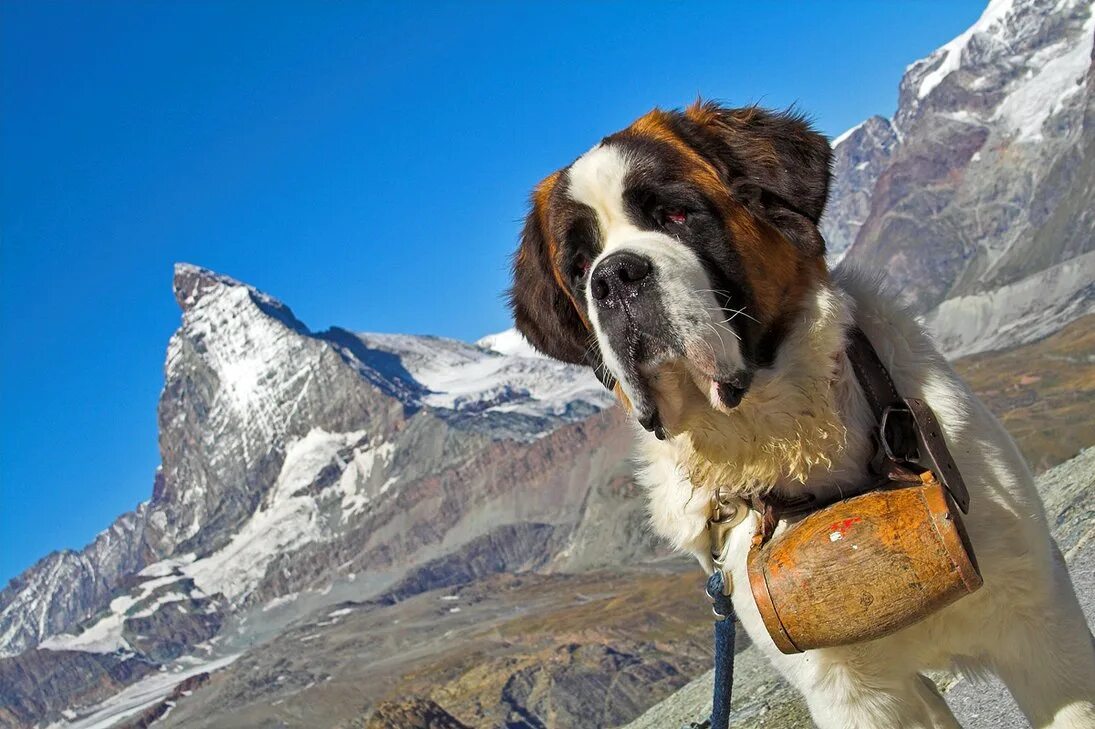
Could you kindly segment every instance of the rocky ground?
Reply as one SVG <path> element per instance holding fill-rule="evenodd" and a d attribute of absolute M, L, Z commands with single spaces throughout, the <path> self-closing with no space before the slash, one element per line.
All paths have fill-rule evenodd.
<path fill-rule="evenodd" d="M 166 727 L 280 727 L 367 726 L 405 729 L 400 719 L 381 720 L 417 712 L 442 713 L 467 726 L 616 726 L 630 719 L 655 700 L 670 695 L 709 664 L 707 605 L 701 597 L 702 574 L 690 563 L 674 560 L 628 571 L 574 575 L 501 575 L 456 589 L 436 590 L 391 604 L 346 602 L 303 619 L 258 650 L 250 651 L 212 678 L 197 700 L 181 702 L 162 725 Z"/>
<path fill-rule="evenodd" d="M 955 368 L 1006 427 L 1035 472 L 1039 472 L 1073 457 L 1084 447 L 1095 444 L 1095 314 L 1079 319 L 1055 334 L 1029 345 L 962 358 L 955 363 Z"/>

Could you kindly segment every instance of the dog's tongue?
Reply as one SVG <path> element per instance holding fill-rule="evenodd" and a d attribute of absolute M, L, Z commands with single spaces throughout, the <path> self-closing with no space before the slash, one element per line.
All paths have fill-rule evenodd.
<path fill-rule="evenodd" d="M 720 402 L 728 408 L 733 408 L 739 405 L 745 393 L 745 389 L 728 382 L 716 382 L 717 392 Z"/>
<path fill-rule="evenodd" d="M 653 433 L 659 440 L 666 440 L 667 434 L 661 422 L 659 413 L 655 410 L 645 416 L 639 418 L 639 422 L 642 427 L 648 431 Z"/>
<path fill-rule="evenodd" d="M 718 381 L 714 384 L 719 401 L 726 407 L 732 409 L 739 405 L 748 389 L 752 379 L 751 375 L 743 373 L 730 380 Z"/>

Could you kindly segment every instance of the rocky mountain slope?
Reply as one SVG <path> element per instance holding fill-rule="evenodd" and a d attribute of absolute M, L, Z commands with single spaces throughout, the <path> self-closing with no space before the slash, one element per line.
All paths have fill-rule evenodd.
<path fill-rule="evenodd" d="M 702 576 L 693 565 L 675 562 L 659 566 L 566 574 L 496 575 L 462 587 L 422 593 L 393 604 L 349 601 L 303 616 L 260 650 L 251 650 L 211 679 L 197 701 L 182 701 L 163 726 L 225 728 L 261 726 L 312 727 L 350 726 L 370 713 L 369 707 L 385 704 L 418 705 L 424 700 L 470 727 L 609 727 L 628 721 L 653 702 L 668 695 L 706 668 L 710 660 L 707 607 L 698 597 Z M 396 722 L 389 729 L 406 729 Z"/>
<path fill-rule="evenodd" d="M 1038 473 L 1073 457 L 1084 448 L 1095 443 L 1095 315 L 1088 315 L 1076 320 L 1045 339 L 1005 351 L 981 353 L 955 361 L 955 368 L 1004 425 L 1015 440 L 1033 470 Z"/>
<path fill-rule="evenodd" d="M 101 699 L 121 685 L 197 650 L 254 610 L 304 594 L 402 597 L 503 571 L 586 566 L 597 550 L 573 550 L 574 545 L 609 542 L 625 557 L 653 554 L 637 502 L 620 497 L 627 475 L 628 434 L 616 414 L 604 410 L 612 399 L 588 372 L 536 356 L 511 332 L 474 345 L 431 337 L 357 335 L 337 328 L 314 334 L 280 302 L 237 281 L 185 264 L 175 271 L 175 292 L 184 320 L 169 344 L 159 414 L 162 461 L 150 500 L 119 520 L 83 551 L 50 555 L 8 585 L 0 597 L 0 724 L 57 720 L 63 710 Z"/>
<path fill-rule="evenodd" d="M 1035 340 L 1095 308 L 1095 73 L 1093 67 L 1095 16 L 1091 0 L 992 0 L 979 20 L 965 33 L 908 68 L 900 84 L 898 109 L 892 120 L 874 116 L 834 141 L 834 186 L 823 226 L 833 259 L 844 257 L 870 270 L 885 270 L 916 312 L 924 315 L 945 350 L 954 357 Z"/>

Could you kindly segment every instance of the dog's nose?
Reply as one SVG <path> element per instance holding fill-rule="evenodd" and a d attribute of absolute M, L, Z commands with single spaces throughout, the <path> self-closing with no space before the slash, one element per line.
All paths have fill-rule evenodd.
<path fill-rule="evenodd" d="M 634 290 L 651 273 L 652 267 L 650 260 L 640 255 L 630 252 L 618 252 L 605 257 L 594 270 L 591 276 L 591 294 L 595 300 L 601 301 L 611 297 L 618 298 Z"/>

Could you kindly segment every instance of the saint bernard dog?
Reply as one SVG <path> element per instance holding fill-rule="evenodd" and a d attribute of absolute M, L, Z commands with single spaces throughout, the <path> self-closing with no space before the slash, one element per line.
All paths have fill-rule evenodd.
<path fill-rule="evenodd" d="M 828 196 L 830 144 L 798 114 L 699 102 L 683 111 L 653 110 L 538 184 L 515 256 L 511 303 L 518 329 L 537 349 L 559 360 L 591 366 L 634 418 L 640 471 L 655 531 L 712 569 L 706 525 L 713 488 L 731 485 L 742 497 L 770 492 L 789 498 L 809 492 L 824 501 L 866 478 L 875 422 L 845 353 L 848 331 L 857 326 L 870 338 L 902 395 L 924 399 L 935 412 L 973 499 L 965 523 L 984 577 L 983 588 L 904 630 L 871 642 L 783 655 L 770 640 L 748 588 L 733 590 L 735 611 L 754 643 L 804 696 L 819 728 L 959 727 L 926 671 L 938 668 L 999 675 L 1034 727 L 1095 727 L 1095 646 L 1028 469 L 1012 439 L 939 354 L 923 329 L 874 279 L 843 267 L 828 271 L 818 225 Z M 733 529 L 724 555 L 734 585 L 747 587 L 746 555 L 757 524 L 755 515 Z"/>

